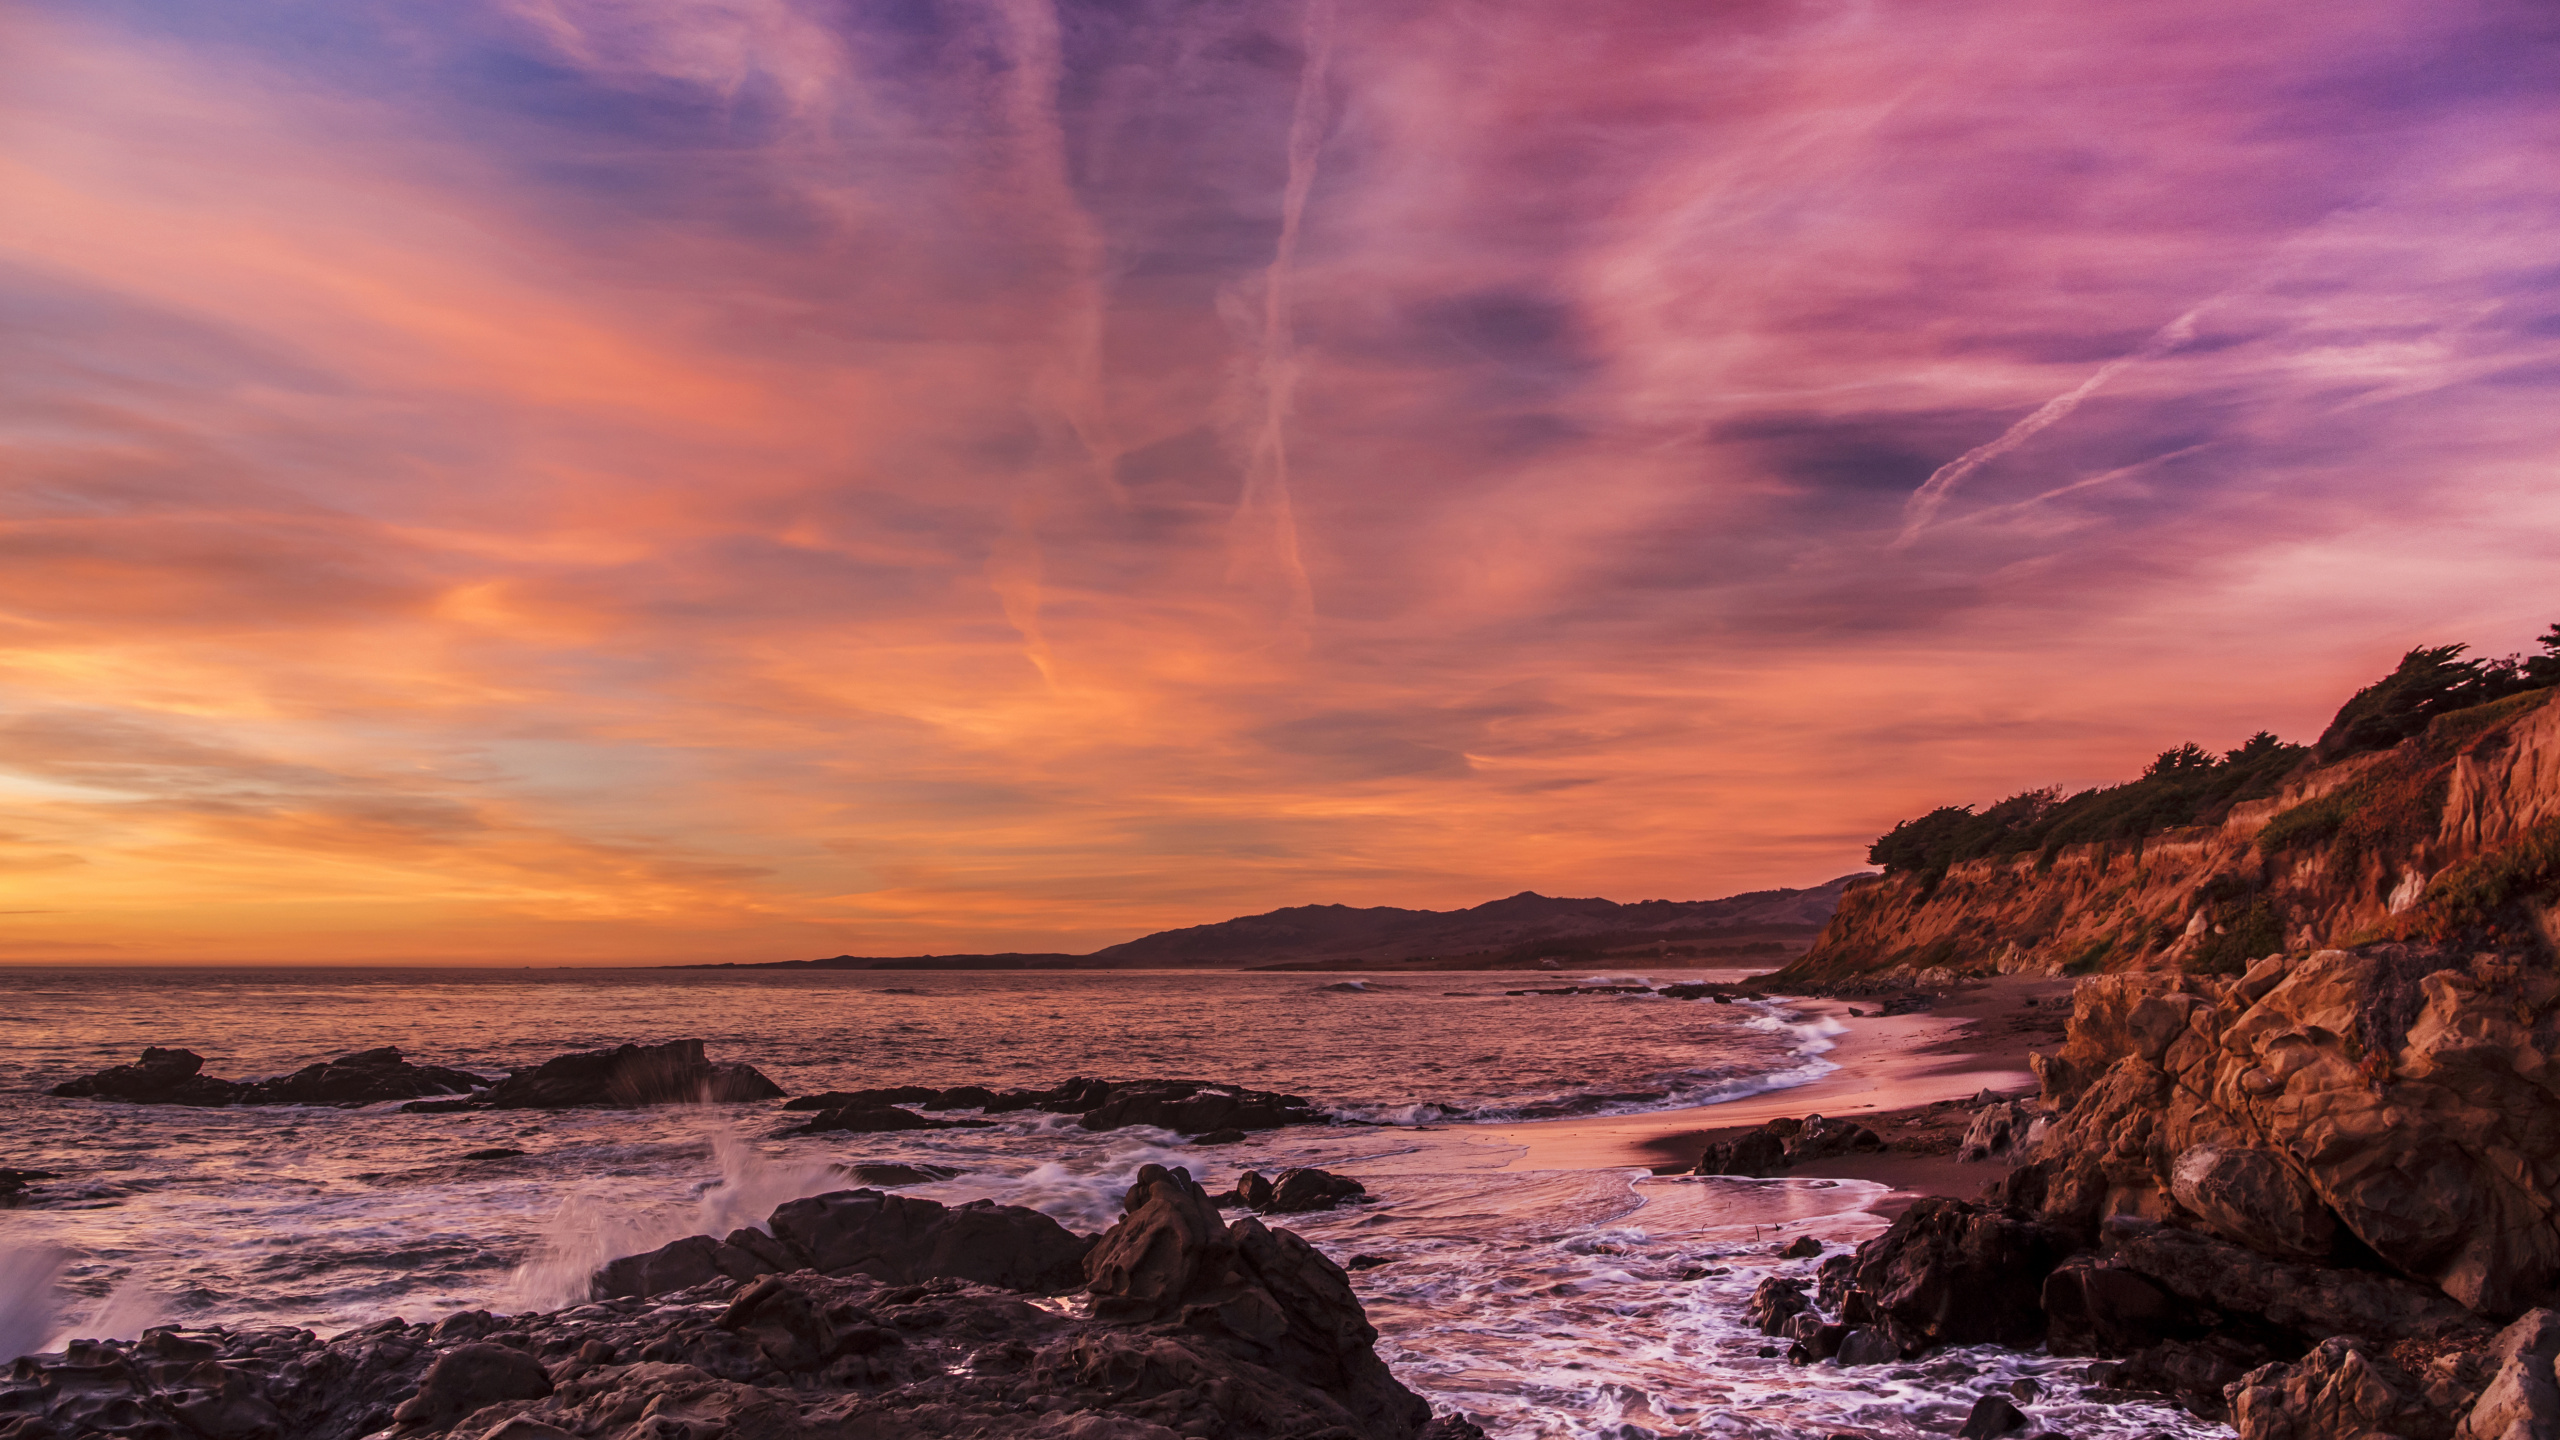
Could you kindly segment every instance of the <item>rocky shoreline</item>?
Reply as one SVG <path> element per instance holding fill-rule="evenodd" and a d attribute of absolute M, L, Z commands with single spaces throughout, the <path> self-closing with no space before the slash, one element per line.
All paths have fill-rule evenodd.
<path fill-rule="evenodd" d="M 1976 1201 L 1924 1198 L 1873 1241 L 1822 1264 L 1818 1286 L 1771 1281 L 1748 1317 L 1805 1363 L 1898 1362 L 1939 1346 L 1991 1343 L 2093 1358 L 2084 1398 L 2173 1398 L 2197 1417 L 2229 1421 L 2245 1440 L 2511 1440 L 2560 1435 L 2560 1316 L 2540 1306 L 2560 1281 L 2560 1095 L 2560 979 L 2535 954 L 2387 944 L 2263 959 L 2238 978 L 2146 973 L 2091 977 L 2078 984 L 2065 1045 L 2034 1060 L 2043 1085 L 2035 1101 L 1981 1106 L 1964 1143 L 2020 1162 Z M 1782 1167 L 1796 1128 L 1710 1149 L 1702 1174 Z M 1982 1434 L 2026 1433 L 2022 1414 Z"/>
<path fill-rule="evenodd" d="M 429 1325 L 390 1320 L 324 1340 L 308 1330 L 153 1329 L 135 1341 L 76 1341 L 65 1351 L 18 1359 L 0 1382 L 0 1440 L 57 1440 L 101 1434 L 244 1440 L 567 1440 L 773 1440 L 1017 1436 L 1080 1440 L 1467 1440 L 1482 1433 L 1459 1417 L 1440 1417 L 1388 1372 L 1344 1272 L 1298 1236 L 1248 1217 L 1230 1223 L 1187 1172 L 1148 1165 L 1128 1192 L 1121 1220 L 1100 1236 L 1077 1237 L 1037 1211 L 982 1203 L 954 1207 L 862 1189 L 788 1203 L 739 1252 L 760 1274 L 711 1273 L 668 1289 L 646 1285 L 676 1247 L 608 1265 L 600 1287 L 648 1288 L 549 1313 L 507 1316 L 467 1310 Z"/>

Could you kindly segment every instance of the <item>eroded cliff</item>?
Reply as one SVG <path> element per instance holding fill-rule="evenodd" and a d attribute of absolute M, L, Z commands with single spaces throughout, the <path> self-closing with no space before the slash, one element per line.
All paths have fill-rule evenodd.
<path fill-rule="evenodd" d="M 2560 690 L 2541 689 L 2443 716 L 2392 748 L 2304 766 L 2273 797 L 2236 803 L 2218 824 L 2167 830 L 2130 843 L 2073 845 L 2038 853 L 1960 861 L 1941 872 L 1889 874 L 1852 884 L 1815 947 L 1775 978 L 1780 986 L 1826 983 L 1889 971 L 1907 979 L 2009 971 L 2054 974 L 2125 970 L 2236 974 L 2265 955 L 2402 939 L 2553 948 L 2560 883 Z"/>

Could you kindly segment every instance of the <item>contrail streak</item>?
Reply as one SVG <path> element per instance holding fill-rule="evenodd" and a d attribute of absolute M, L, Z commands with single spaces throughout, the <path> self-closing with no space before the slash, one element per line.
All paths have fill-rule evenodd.
<path fill-rule="evenodd" d="M 1305 207 L 1314 182 L 1323 138 L 1324 90 L 1334 28 L 1333 0 L 1309 0 L 1304 23 L 1308 46 L 1287 141 L 1288 175 L 1283 197 L 1282 220 L 1273 260 L 1265 274 L 1257 384 L 1260 401 L 1257 430 L 1249 453 L 1245 486 L 1235 521 L 1239 539 L 1259 538 L 1287 581 L 1291 616 L 1302 623 L 1312 619 L 1312 593 L 1299 548 L 1291 499 L 1287 429 L 1298 372 L 1289 304 L 1289 289 Z"/>
<path fill-rule="evenodd" d="M 1900 549 L 1912 543 L 1935 516 L 1949 494 L 1965 479 L 1989 462 L 2015 450 L 2044 429 L 2066 418 L 2097 390 L 2128 368 L 2161 357 L 2192 339 L 2199 317 L 2215 302 L 2209 299 L 2164 326 L 2134 351 L 2106 364 L 2075 388 L 2051 400 L 1993 440 L 1976 447 L 1935 471 L 1907 501 L 1904 527 L 1889 548 Z"/>

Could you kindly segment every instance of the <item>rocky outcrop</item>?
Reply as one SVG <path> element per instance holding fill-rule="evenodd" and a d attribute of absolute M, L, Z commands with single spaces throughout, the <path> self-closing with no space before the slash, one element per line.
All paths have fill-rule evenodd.
<path fill-rule="evenodd" d="M 62 1178 L 58 1172 L 33 1169 L 0 1168 L 0 1205 L 15 1204 L 38 1182 Z"/>
<path fill-rule="evenodd" d="M 626 1044 L 613 1049 L 563 1054 L 512 1075 L 466 1100 L 416 1102 L 402 1107 L 406 1112 L 439 1113 L 468 1110 L 553 1109 L 740 1102 L 782 1098 L 782 1089 L 745 1063 L 709 1063 L 700 1040 L 678 1040 L 652 1046 Z"/>
<path fill-rule="evenodd" d="M 487 1078 L 463 1071 L 410 1064 L 395 1047 L 380 1047 L 317 1063 L 290 1074 L 261 1081 L 230 1081 L 201 1074 L 205 1058 L 186 1049 L 151 1047 L 133 1064 L 118 1066 L 56 1085 L 50 1093 L 60 1097 L 100 1099 L 130 1103 L 214 1107 L 302 1104 L 352 1106 L 438 1095 L 466 1095 L 491 1083 Z"/>
<path fill-rule="evenodd" d="M 1230 1190 L 1215 1197 L 1219 1205 L 1246 1208 L 1265 1214 L 1302 1213 L 1330 1208 L 1366 1197 L 1366 1188 L 1357 1180 L 1313 1167 L 1285 1169 L 1274 1180 L 1254 1171 L 1243 1172 Z"/>
<path fill-rule="evenodd" d="M 1851 1155 L 1882 1152 L 1887 1145 L 1871 1128 L 1815 1114 L 1800 1118 L 1776 1118 L 1734 1139 L 1710 1144 L 1689 1174 L 1771 1177 L 1799 1165 Z"/>
<path fill-rule="evenodd" d="M 1124 1218 L 1100 1239 L 1084 1261 L 1095 1316 L 1144 1326 L 1156 1334 L 1203 1337 L 1220 1349 L 1332 1397 L 1344 1413 L 1339 1423 L 1360 1436 L 1414 1434 L 1430 1417 L 1428 1406 L 1395 1380 L 1373 1351 L 1376 1338 L 1342 1270 L 1292 1231 L 1268 1229 L 1254 1218 L 1223 1224 L 1214 1201 L 1184 1170 L 1147 1165 L 1126 1196 Z"/>
<path fill-rule="evenodd" d="M 976 1121 L 934 1121 L 902 1109 L 903 1122 L 880 1115 L 888 1107 L 916 1106 L 928 1112 L 975 1108 L 990 1116 L 1030 1110 L 1078 1116 L 1081 1127 L 1098 1131 L 1146 1124 L 1188 1136 L 1234 1135 L 1292 1125 L 1329 1123 L 1331 1117 L 1303 1097 L 1202 1080 L 1152 1079 L 1117 1081 L 1075 1077 L 1049 1089 L 997 1091 L 974 1085 L 944 1088 L 904 1086 L 828 1092 L 789 1100 L 785 1109 L 857 1114 L 877 1124 L 813 1126 L 809 1128 L 925 1128 Z"/>
<path fill-rule="evenodd" d="M 2235 983 L 2170 976 L 2099 977 L 2080 986 L 2069 1043 L 2039 1066 L 2056 1118 L 2029 1166 L 2009 1181 L 2012 1194 L 2087 1230 L 2113 1214 L 2173 1221 L 2267 1255 L 2319 1262 L 2354 1251 L 2490 1317 L 2509 1318 L 2560 1286 L 2560 1072 L 2560 976 L 2530 955 L 2385 944 L 2261 962 Z"/>
<path fill-rule="evenodd" d="M 980 1200 L 956 1206 L 859 1188 L 791 1201 L 775 1210 L 763 1229 L 741 1229 L 720 1240 L 698 1235 L 609 1263 L 595 1277 L 599 1295 L 642 1296 L 697 1286 L 722 1276 L 737 1280 L 805 1269 L 833 1275 L 862 1275 L 899 1284 L 950 1278 L 1036 1293 L 1072 1289 L 1083 1279 L 1082 1259 L 1091 1245 L 1039 1211 Z"/>
<path fill-rule="evenodd" d="M 1961 861 L 1939 874 L 1895 874 L 1852 882 L 1816 945 L 1771 982 L 1792 993 L 1857 978 L 1947 984 L 1968 973 L 2201 968 L 2227 974 L 2266 954 L 2354 946 L 2387 939 L 2554 945 L 2560 931 L 2560 691 L 2544 689 L 2445 715 L 2395 748 L 2304 768 L 2273 798 L 2237 803 L 2219 824 L 2160 831 L 2139 842 L 2066 846 L 2055 851 Z"/>
<path fill-rule="evenodd" d="M 108 1433 L 236 1440 L 349 1440 L 383 1433 L 398 1440 L 559 1440 L 563 1437 L 920 1440 L 996 1436 L 1054 1440 L 1284 1440 L 1482 1440 L 1455 1416 L 1438 1420 L 1377 1361 L 1370 1328 L 1341 1271 L 1298 1237 L 1246 1218 L 1229 1227 L 1187 1175 L 1148 1167 L 1130 1192 L 1126 1216 L 1091 1251 L 1099 1263 L 1067 1273 L 1110 1318 L 1079 1318 L 1008 1288 L 948 1276 L 898 1283 L 853 1269 L 713 1277 L 664 1294 L 606 1299 L 559 1312 L 503 1317 L 468 1311 L 427 1327 L 393 1320 L 325 1340 L 306 1330 L 153 1330 L 136 1342 L 90 1342 L 21 1361 L 0 1377 L 0 1434 L 19 1440 Z M 922 1224 L 924 1256 L 896 1254 L 890 1232 L 907 1223 L 874 1195 L 831 1197 L 777 1229 L 850 1246 L 902 1275 L 974 1260 L 931 1237 L 971 1205 Z"/>

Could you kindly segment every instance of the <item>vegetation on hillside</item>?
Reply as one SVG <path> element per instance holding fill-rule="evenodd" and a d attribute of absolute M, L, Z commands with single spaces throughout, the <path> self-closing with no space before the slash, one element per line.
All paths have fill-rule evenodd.
<path fill-rule="evenodd" d="M 2065 845 L 2101 842 L 2137 842 L 2163 829 L 2218 822 L 2238 802 L 2272 796 L 2305 761 L 2326 762 L 2367 750 L 2385 749 L 2422 734 L 2439 718 L 2467 710 L 2493 717 L 2500 701 L 2560 683 L 2560 623 L 2538 641 L 2542 655 L 2464 660 L 2465 644 L 2419 647 L 2408 652 L 2392 672 L 2350 697 L 2314 747 L 2284 742 L 2267 731 L 2218 756 L 2191 742 L 2161 753 L 2136 781 L 2064 795 L 2054 788 L 2025 791 L 1978 811 L 1969 805 L 1943 807 L 1897 825 L 1872 845 L 1868 859 L 1890 872 L 1939 877 L 1953 864 L 1982 857 L 2035 853 L 2047 861 Z M 2422 807 L 2354 790 L 2286 810 L 2271 823 L 2260 843 L 2269 852 L 2342 838 L 2379 850 L 2391 836 L 2367 833 Z M 2428 773 L 2409 782 L 2421 789 L 2438 778 Z M 2438 726 L 2440 737 L 2471 727 Z M 2435 764 L 2406 767 L 2431 773 Z"/>

